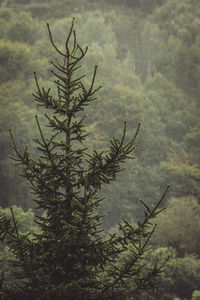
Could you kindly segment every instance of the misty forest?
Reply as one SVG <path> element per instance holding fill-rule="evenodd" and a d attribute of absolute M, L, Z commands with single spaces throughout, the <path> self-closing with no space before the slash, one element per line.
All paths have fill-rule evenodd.
<path fill-rule="evenodd" d="M 0 300 L 24 300 L 131 300 L 200 300 L 200 133 L 200 1 L 195 0 L 0 0 Z"/>

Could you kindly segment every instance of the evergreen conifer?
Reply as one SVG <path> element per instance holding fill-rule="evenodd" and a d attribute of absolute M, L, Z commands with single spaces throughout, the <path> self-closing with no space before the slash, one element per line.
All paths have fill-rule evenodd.
<path fill-rule="evenodd" d="M 87 48 L 83 50 L 77 42 L 73 19 L 65 45 L 65 51 L 60 51 L 55 44 L 48 26 L 51 43 L 61 58 L 51 62 L 57 90 L 57 97 L 53 96 L 50 89 L 41 88 L 35 73 L 37 91 L 33 96 L 37 103 L 52 112 L 44 114 L 52 131 L 52 136 L 47 138 L 36 115 L 36 123 L 41 137 L 34 140 L 40 154 L 38 159 L 31 158 L 28 148 L 21 155 L 11 132 L 15 154 L 14 160 L 23 166 L 23 176 L 28 180 L 35 195 L 34 200 L 39 211 L 46 212 L 42 216 L 38 214 L 36 221 L 40 229 L 39 233 L 31 235 L 22 234 L 18 231 L 17 224 L 12 209 L 10 220 L 3 213 L 0 217 L 0 239 L 8 245 L 15 258 L 11 263 L 16 281 L 12 286 L 8 285 L 2 273 L 0 295 L 1 299 L 19 300 L 115 300 L 136 299 L 140 291 L 148 291 L 154 287 L 161 271 L 162 266 L 153 266 L 151 270 L 145 271 L 145 255 L 148 243 L 155 228 L 151 226 L 151 221 L 160 211 L 159 206 L 164 196 L 156 205 L 149 207 L 143 203 L 145 212 L 144 219 L 133 226 L 124 219 L 119 225 L 119 233 L 104 237 L 101 228 L 102 217 L 98 210 L 102 200 L 98 195 L 102 185 L 111 183 L 121 170 L 121 163 L 132 157 L 132 153 L 135 148 L 135 140 L 139 126 L 134 137 L 126 143 L 126 122 L 123 130 L 121 139 L 113 138 L 110 142 L 110 148 L 108 153 L 95 151 L 91 153 L 83 146 L 86 135 L 82 114 L 86 106 L 95 100 L 96 92 L 100 89 L 94 87 L 97 67 L 95 67 L 91 84 L 88 89 L 83 82 L 83 76 L 76 76 L 82 60 L 86 54 Z"/>

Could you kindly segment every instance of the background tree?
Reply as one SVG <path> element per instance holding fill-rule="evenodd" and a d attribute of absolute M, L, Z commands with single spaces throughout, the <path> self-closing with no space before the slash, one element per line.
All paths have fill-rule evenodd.
<path fill-rule="evenodd" d="M 160 277 L 160 283 L 157 289 L 150 296 L 150 300 L 154 300 L 158 299 L 165 300 L 169 300 L 173 299 L 177 297 L 181 299 L 191 299 L 194 291 L 198 289 L 200 282 L 199 276 L 198 276 L 200 269 L 200 260 L 196 256 L 192 255 L 185 255 L 184 257 L 180 258 L 177 254 L 175 249 L 171 247 L 166 248 L 162 247 L 155 249 L 153 249 L 147 253 L 148 259 L 148 263 L 147 268 L 156 263 L 164 259 L 168 256 L 171 256 L 166 266 L 164 271 Z"/>
<path fill-rule="evenodd" d="M 162 218 L 158 218 L 157 223 L 158 221 L 159 225 L 154 236 L 152 240 L 154 244 L 158 245 L 162 247 L 171 247 L 175 248 L 179 256 L 183 257 L 186 254 L 192 254 L 199 255 L 199 241 L 200 223 L 199 218 L 200 210 L 200 206 L 196 198 L 189 197 L 185 198 L 177 199 L 172 197 L 168 203 L 167 208 L 165 212 L 163 212 Z"/>

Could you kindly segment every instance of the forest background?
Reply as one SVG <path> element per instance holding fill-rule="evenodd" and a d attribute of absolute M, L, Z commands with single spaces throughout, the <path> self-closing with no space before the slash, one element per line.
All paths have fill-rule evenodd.
<path fill-rule="evenodd" d="M 8 207 L 13 204 L 22 232 L 38 231 L 34 224 L 34 204 L 26 182 L 19 176 L 19 171 L 8 157 L 12 152 L 8 128 L 12 128 L 18 144 L 23 149 L 26 144 L 31 145 L 33 139 L 38 133 L 33 117 L 42 113 L 40 108 L 34 106 L 32 94 L 35 90 L 33 71 L 37 72 L 40 81 L 46 86 L 53 86 L 52 75 L 49 69 L 49 60 L 56 55 L 50 45 L 45 23 L 49 21 L 55 42 L 60 46 L 65 39 L 72 17 L 76 18 L 77 35 L 83 46 L 88 45 L 89 50 L 83 66 L 84 72 L 91 76 L 94 65 L 98 65 L 97 83 L 104 86 L 99 93 L 99 100 L 87 110 L 88 149 L 95 148 L 103 151 L 107 146 L 106 141 L 113 136 L 120 136 L 124 120 L 128 123 L 127 134 L 129 138 L 133 136 L 138 123 L 142 124 L 137 140 L 136 158 L 126 164 L 124 173 L 119 176 L 117 182 L 107 186 L 102 192 L 102 196 L 106 198 L 100 211 L 105 215 L 103 228 L 107 233 L 115 231 L 120 217 L 127 219 L 133 223 L 141 216 L 140 198 L 150 205 L 159 199 L 168 183 L 171 187 L 164 205 L 167 209 L 155 221 L 158 225 L 151 243 L 153 247 L 149 254 L 149 264 L 154 263 L 170 255 L 170 259 L 161 278 L 160 289 L 151 295 L 151 300 L 200 299 L 200 233 L 200 155 L 199 151 L 200 137 L 199 99 L 200 87 L 200 2 L 196 0 L 98 0 L 53 0 L 49 1 L 23 0 L 0 0 L 0 191 L 0 205 L 2 210 L 9 212 Z M 0 268 L 10 276 L 7 261 L 10 256 L 7 247 L 0 245 Z M 29 148 L 37 155 L 34 146 Z"/>

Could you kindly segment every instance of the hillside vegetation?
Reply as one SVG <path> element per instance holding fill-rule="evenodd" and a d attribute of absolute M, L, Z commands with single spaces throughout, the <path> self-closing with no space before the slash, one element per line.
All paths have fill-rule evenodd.
<path fill-rule="evenodd" d="M 88 148 L 102 150 L 107 148 L 106 141 L 114 136 L 121 136 L 124 121 L 127 121 L 127 137 L 131 139 L 140 121 L 141 128 L 137 138 L 136 158 L 125 165 L 126 171 L 118 177 L 118 181 L 102 190 L 102 195 L 106 200 L 100 209 L 105 216 L 104 228 L 107 232 L 114 232 L 119 218 L 123 217 L 134 223 L 141 215 L 140 198 L 150 205 L 156 203 L 168 183 L 171 187 L 164 205 L 168 208 L 157 218 L 158 228 L 152 243 L 154 247 L 148 261 L 153 262 L 170 254 L 171 258 L 161 279 L 161 288 L 149 299 L 172 300 L 176 297 L 191 300 L 193 291 L 200 290 L 200 247 L 200 205 L 200 155 L 199 151 L 200 141 L 200 107 L 199 103 L 200 85 L 200 2 L 195 0 L 136 0 L 102 0 L 98 1 L 84 0 L 57 0 L 45 1 L 5 0 L 0 2 L 0 158 L 0 206 L 4 209 L 11 205 L 21 207 L 24 211 L 19 210 L 17 214 L 30 214 L 30 208 L 34 209 L 32 198 L 28 187 L 8 157 L 12 153 L 9 127 L 13 130 L 17 143 L 22 150 L 27 143 L 34 156 L 37 150 L 30 146 L 33 138 L 39 135 L 33 116 L 42 112 L 34 106 L 31 95 L 35 89 L 33 71 L 37 72 L 39 79 L 45 86 L 54 86 L 49 68 L 49 60 L 56 55 L 50 45 L 45 23 L 50 23 L 55 42 L 61 46 L 66 37 L 66 32 L 73 17 L 75 17 L 78 36 L 82 46 L 88 45 L 89 50 L 84 62 L 83 71 L 91 78 L 94 65 L 98 65 L 97 82 L 104 87 L 99 92 L 98 100 L 88 109 L 87 120 L 87 128 L 89 135 L 86 141 Z M 1 257 L 10 256 L 2 245 Z M 6 264 L 2 266 L 8 272 Z"/>

